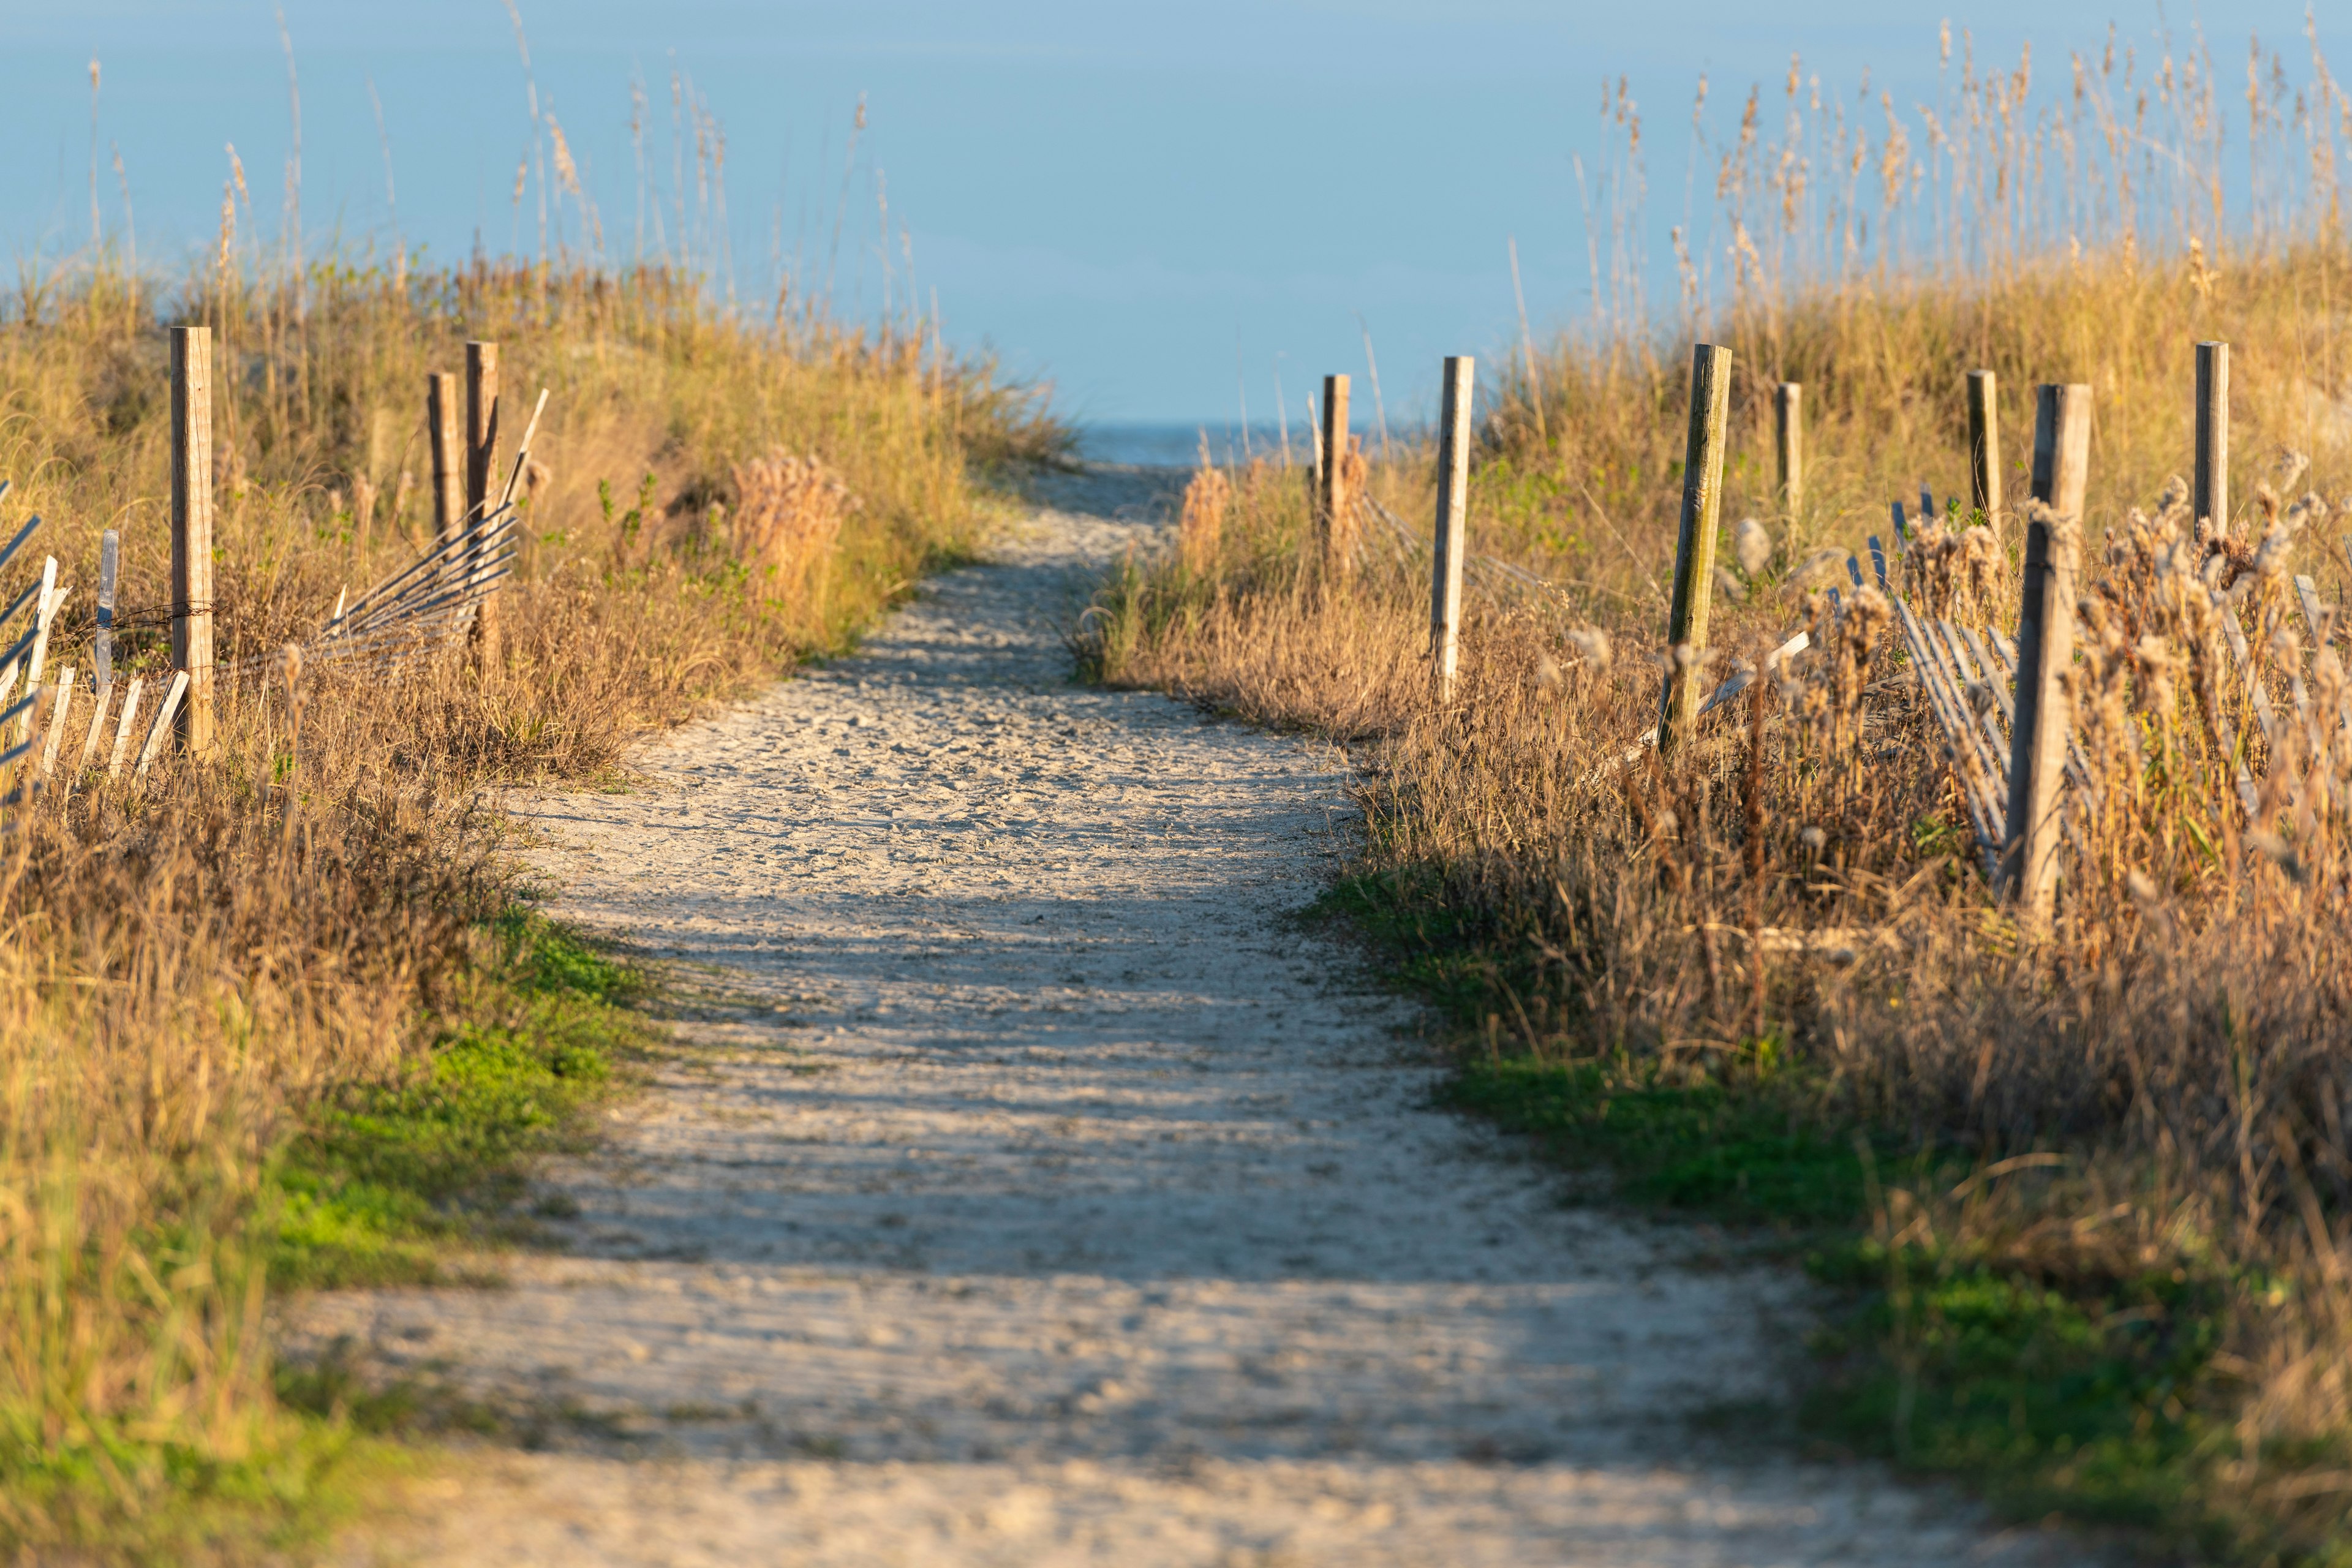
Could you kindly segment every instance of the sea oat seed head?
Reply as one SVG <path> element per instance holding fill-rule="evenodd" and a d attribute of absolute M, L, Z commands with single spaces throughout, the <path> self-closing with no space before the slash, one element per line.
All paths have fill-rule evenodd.
<path fill-rule="evenodd" d="M 1742 572 L 1752 578 L 1769 563 L 1774 546 L 1770 533 L 1756 518 L 1742 520 L 1735 531 L 1735 553 Z"/>

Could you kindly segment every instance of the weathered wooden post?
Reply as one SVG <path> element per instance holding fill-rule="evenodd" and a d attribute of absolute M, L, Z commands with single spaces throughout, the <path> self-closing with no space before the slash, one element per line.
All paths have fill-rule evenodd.
<path fill-rule="evenodd" d="M 1668 633 L 1668 663 L 1657 735 L 1661 756 L 1671 754 L 1696 717 L 1705 692 L 1701 663 L 1706 644 L 1708 612 L 1720 509 L 1721 479 L 1733 355 L 1726 347 L 1703 343 L 1694 345 L 1684 490 Z"/>
<path fill-rule="evenodd" d="M 496 506 L 499 392 L 498 346 L 494 342 L 468 341 L 466 352 L 466 519 L 478 523 Z M 500 647 L 497 594 L 493 591 L 484 595 L 475 611 L 470 635 L 477 658 L 486 668 L 497 662 Z M 479 550 L 468 552 L 468 569 L 479 569 L 483 559 Z"/>
<path fill-rule="evenodd" d="M 457 531 L 464 514 L 464 462 L 459 421 L 457 377 L 446 372 L 428 375 L 427 422 L 431 450 L 434 515 L 436 535 L 445 538 Z"/>
<path fill-rule="evenodd" d="M 1435 691 L 1440 703 L 1451 700 L 1455 679 L 1466 533 L 1467 468 L 1475 371 L 1472 356 L 1451 356 L 1444 361 L 1431 609 L 1432 654 Z"/>
<path fill-rule="evenodd" d="M 2224 342 L 2203 342 L 2195 346 L 2195 450 L 2192 497 L 2193 531 L 2200 540 L 2226 535 L 2231 522 L 2228 489 L 2229 433 L 2229 344 Z"/>
<path fill-rule="evenodd" d="M 214 742 L 214 510 L 211 405 L 211 344 L 208 326 L 181 326 L 171 328 L 171 654 L 173 665 L 187 677 L 179 730 L 187 750 L 199 756 L 209 754 Z"/>
<path fill-rule="evenodd" d="M 1779 489 L 1784 518 L 1793 524 L 1798 519 L 1801 508 L 1803 483 L 1801 448 L 1801 384 L 1784 381 L 1775 388 L 1775 403 Z"/>
<path fill-rule="evenodd" d="M 2059 799 L 2073 720 L 2063 681 L 2072 658 L 2077 554 L 2084 508 L 2091 425 L 2091 387 L 2074 384 L 2038 387 L 2032 480 L 2034 505 L 2027 511 L 2021 603 L 2017 639 L 2017 679 L 2001 879 L 2029 929 L 2045 929 L 2053 906 L 2061 835 Z"/>
<path fill-rule="evenodd" d="M 2002 479 L 2000 464 L 1996 374 L 1991 370 L 1976 370 L 1967 374 L 1968 422 L 1970 459 L 1970 507 L 1991 523 L 2002 506 Z"/>
<path fill-rule="evenodd" d="M 1327 575 L 1343 574 L 1348 569 L 1348 475 L 1349 377 L 1345 374 L 1333 374 L 1324 377 L 1321 429 L 1321 459 L 1316 510 L 1322 566 Z"/>

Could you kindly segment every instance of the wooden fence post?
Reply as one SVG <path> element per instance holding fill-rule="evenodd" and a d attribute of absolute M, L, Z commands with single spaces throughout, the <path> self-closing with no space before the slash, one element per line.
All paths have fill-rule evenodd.
<path fill-rule="evenodd" d="M 179 729 L 187 750 L 199 756 L 209 754 L 214 744 L 214 510 L 211 403 L 211 344 L 208 326 L 177 326 L 170 331 L 172 439 L 171 459 L 172 578 L 171 650 L 173 664 L 188 677 Z"/>
<path fill-rule="evenodd" d="M 1444 360 L 1431 612 L 1432 652 L 1436 695 L 1441 703 L 1451 700 L 1455 681 L 1466 535 L 1467 468 L 1475 372 L 1472 356 L 1452 356 Z"/>
<path fill-rule="evenodd" d="M 499 482 L 496 457 L 499 431 L 499 383 L 498 345 L 492 341 L 469 341 L 466 350 L 466 518 L 478 523 L 496 504 L 492 494 Z M 477 658 L 485 668 L 496 664 L 500 654 L 497 594 L 493 591 L 484 595 L 475 610 L 471 636 Z M 478 567 L 482 557 L 478 551 L 468 555 L 468 567 Z"/>
<path fill-rule="evenodd" d="M 1328 576 L 1344 574 L 1347 569 L 1348 526 L 1347 461 L 1349 451 L 1349 377 L 1345 374 L 1333 374 L 1324 377 L 1321 429 L 1321 465 L 1318 474 L 1317 514 L 1322 567 Z"/>
<path fill-rule="evenodd" d="M 1779 489 L 1784 516 L 1791 524 L 1797 521 L 1801 508 L 1803 483 L 1801 447 L 1801 384 L 1784 381 L 1776 386 L 1775 402 Z"/>
<path fill-rule="evenodd" d="M 2203 342 L 2195 346 L 2195 452 L 2192 499 L 2192 530 L 2200 541 L 2226 534 L 2231 522 L 2228 490 L 2229 432 L 2229 344 L 2225 342 Z"/>
<path fill-rule="evenodd" d="M 1982 514 L 1990 525 L 2002 507 L 2002 477 L 2000 469 L 1995 372 L 1977 369 L 1967 374 L 1968 426 L 1970 458 L 1970 508 Z"/>
<path fill-rule="evenodd" d="M 1733 355 L 1727 348 L 1703 343 L 1694 345 L 1684 491 L 1668 634 L 1668 661 L 1658 731 L 1661 756 L 1670 755 L 1696 717 L 1704 694 L 1701 662 L 1706 644 L 1708 613 L 1720 508 L 1721 479 Z"/>
<path fill-rule="evenodd" d="M 446 538 L 458 530 L 464 512 L 464 464 L 459 421 L 457 377 L 453 374 L 435 373 L 428 375 L 427 422 L 431 448 L 434 512 L 436 535 Z"/>
<path fill-rule="evenodd" d="M 2089 385 L 2042 385 L 2037 391 L 2032 491 L 2037 506 L 2028 511 L 2017 649 L 2017 678 L 2001 879 L 2030 930 L 2046 929 L 2053 905 L 2062 827 L 2058 806 L 2073 721 L 2063 679 L 2072 661 L 2076 560 L 2086 483 L 2091 416 Z"/>

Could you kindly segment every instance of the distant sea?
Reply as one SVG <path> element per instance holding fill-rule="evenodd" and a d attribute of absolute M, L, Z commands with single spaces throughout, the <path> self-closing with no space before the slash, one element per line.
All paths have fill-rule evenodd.
<path fill-rule="evenodd" d="M 1087 462 L 1122 466 L 1191 468 L 1198 464 L 1204 440 L 1212 460 L 1223 467 L 1247 458 L 1281 456 L 1284 433 L 1279 426 L 1253 424 L 1246 428 L 1229 422 L 1213 424 L 1135 423 L 1096 423 L 1080 426 L 1077 456 Z M 1307 425 L 1293 419 L 1287 430 L 1291 462 L 1303 466 L 1311 460 L 1312 440 Z"/>

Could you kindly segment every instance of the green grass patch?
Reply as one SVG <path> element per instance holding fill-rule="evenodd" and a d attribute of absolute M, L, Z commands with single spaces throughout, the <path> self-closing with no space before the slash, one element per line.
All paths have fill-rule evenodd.
<path fill-rule="evenodd" d="M 2221 1562 L 2287 1562 L 2253 1499 L 2226 1479 L 2241 1455 L 2222 1412 L 2230 1397 L 2214 1363 L 2231 1303 L 2260 1299 L 2266 1285 L 2172 1267 L 2126 1278 L 2042 1274 L 1931 1242 L 1888 1247 L 1885 1193 L 1951 1191 L 1988 1156 L 1858 1115 L 1831 1079 L 1772 1039 L 1672 1058 L 1621 1048 L 1539 1059 L 1527 1048 L 1524 1001 L 1541 988 L 1525 943 L 1454 909 L 1434 868 L 1420 867 L 1349 877 L 1318 900 L 1314 916 L 1348 919 L 1374 942 L 1396 984 L 1427 997 L 1456 1028 L 1457 1066 L 1439 1101 L 1532 1138 L 1551 1159 L 1611 1172 L 1615 1196 L 1652 1210 L 1739 1226 L 1836 1289 L 1836 1307 L 1818 1339 L 1800 1426 L 1811 1442 L 1968 1480 L 2009 1515 L 2126 1527 Z M 2311 1456 L 2269 1456 L 2309 1467 Z"/>
<path fill-rule="evenodd" d="M 316 1287 L 417 1281 L 436 1278 L 439 1258 L 454 1244 L 511 1241 L 528 1226 L 516 1212 L 527 1160 L 575 1144 L 588 1110 L 612 1091 L 620 1065 L 650 1040 L 644 1016 L 628 1005 L 641 991 L 637 976 L 553 921 L 518 908 L 486 929 L 484 961 L 454 997 L 423 1064 L 401 1081 L 350 1087 L 317 1106 L 270 1167 L 268 1253 L 274 1285 Z"/>

